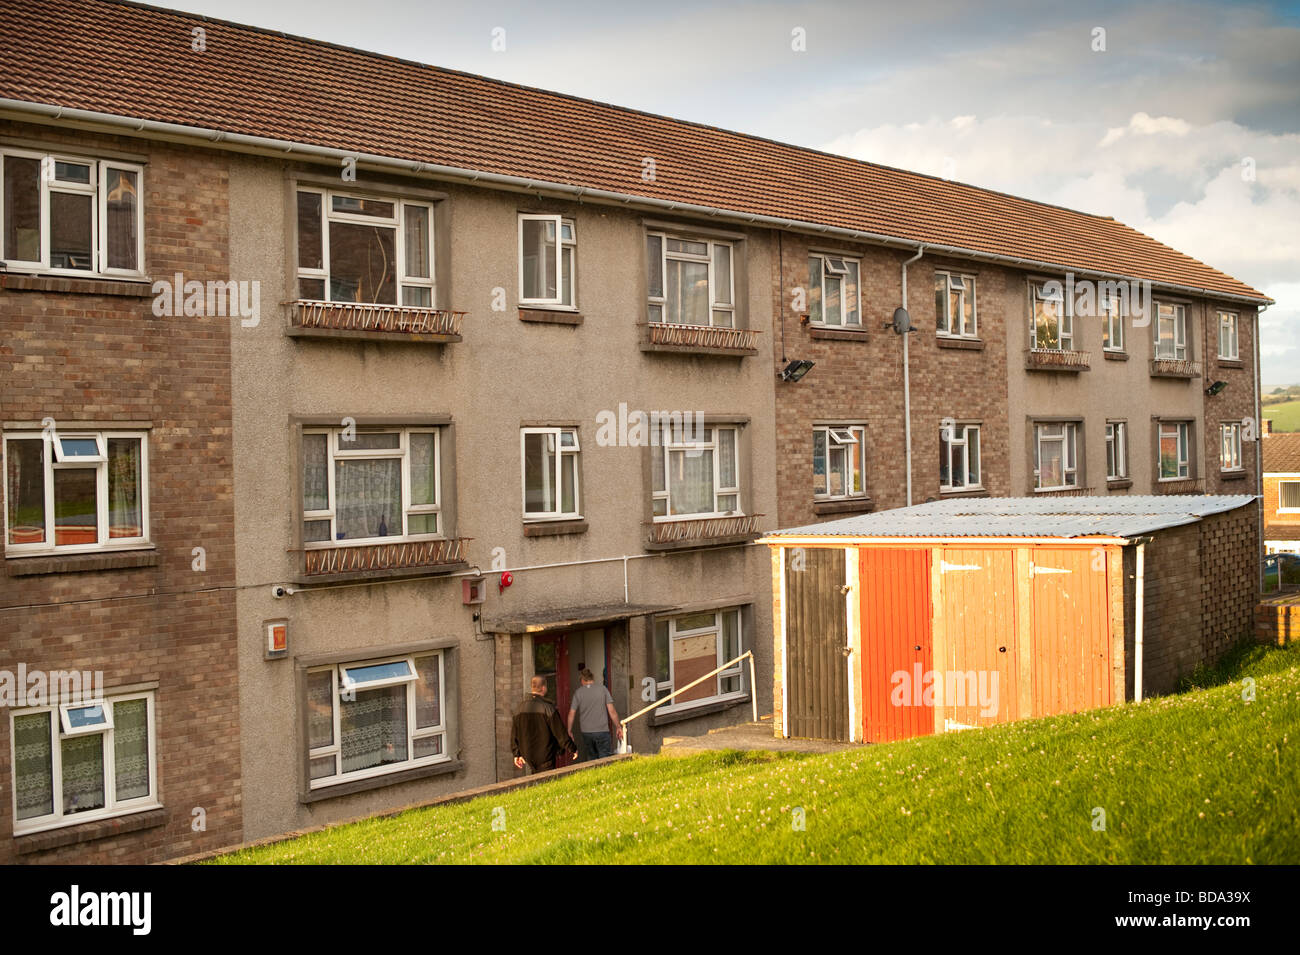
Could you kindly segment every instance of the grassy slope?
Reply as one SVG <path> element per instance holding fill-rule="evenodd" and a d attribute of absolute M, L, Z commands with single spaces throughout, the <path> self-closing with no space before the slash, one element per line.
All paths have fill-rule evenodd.
<path fill-rule="evenodd" d="M 1293 432 L 1300 431 L 1300 399 L 1271 405 L 1265 404 L 1262 410 L 1263 417 L 1273 421 L 1273 430 L 1277 432 Z"/>
<path fill-rule="evenodd" d="M 1199 686 L 1232 679 L 1231 684 L 1109 709 L 819 756 L 723 753 L 684 758 L 640 758 L 505 795 L 342 827 L 219 859 L 220 863 L 607 863 L 965 862 L 980 863 L 1297 863 L 1300 854 L 1300 651 L 1256 648 L 1234 654 L 1220 668 L 1195 675 Z M 1244 702 L 1240 679 L 1254 677 L 1256 700 Z M 1094 806 L 1106 810 L 1106 832 L 1092 829 Z M 806 831 L 792 828 L 794 806 L 806 812 Z M 504 809 L 505 831 L 492 831 L 493 809 Z"/>

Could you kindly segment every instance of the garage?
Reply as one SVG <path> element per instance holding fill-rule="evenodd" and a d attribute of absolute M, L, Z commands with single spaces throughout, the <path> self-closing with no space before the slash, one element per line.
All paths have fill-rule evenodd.
<path fill-rule="evenodd" d="M 1259 528 L 1252 496 L 1164 496 L 991 498 L 940 501 L 775 532 L 767 537 L 773 567 L 776 733 L 781 736 L 850 741 L 882 742 L 1095 708 L 1174 689 L 1179 678 L 1249 635 Z"/>

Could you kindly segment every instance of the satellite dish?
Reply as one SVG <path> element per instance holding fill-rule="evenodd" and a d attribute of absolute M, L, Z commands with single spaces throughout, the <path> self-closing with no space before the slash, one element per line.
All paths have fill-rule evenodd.
<path fill-rule="evenodd" d="M 907 310 L 900 306 L 894 311 L 892 321 L 892 327 L 897 334 L 905 334 L 911 331 L 911 321 L 910 316 Z"/>

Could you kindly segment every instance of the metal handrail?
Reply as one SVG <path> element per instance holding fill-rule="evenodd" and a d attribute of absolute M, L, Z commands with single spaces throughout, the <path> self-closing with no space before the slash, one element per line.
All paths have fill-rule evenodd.
<path fill-rule="evenodd" d="M 626 731 L 629 724 L 634 720 L 648 713 L 669 702 L 676 696 L 748 658 L 750 674 L 750 691 L 753 721 L 758 722 L 756 689 L 755 685 L 755 667 L 753 651 L 746 652 L 666 696 L 620 721 L 626 738 Z"/>

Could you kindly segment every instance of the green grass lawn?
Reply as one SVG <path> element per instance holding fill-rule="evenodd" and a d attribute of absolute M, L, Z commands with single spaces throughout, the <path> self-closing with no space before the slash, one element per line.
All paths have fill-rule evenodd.
<path fill-rule="evenodd" d="M 1300 399 L 1270 405 L 1265 403 L 1262 407 L 1262 414 L 1263 418 L 1272 420 L 1274 432 L 1293 432 L 1300 431 Z"/>
<path fill-rule="evenodd" d="M 216 859 L 218 864 L 271 863 L 1296 863 L 1300 860 L 1300 651 L 1247 646 L 1190 681 L 1207 689 L 1084 713 L 822 755 L 722 753 L 689 757 L 641 757 L 511 793 L 344 826 Z M 1244 701 L 1243 678 L 1253 679 L 1254 702 Z M 795 828 L 796 810 L 802 810 L 805 829 Z M 1104 809 L 1104 832 L 1093 826 Z"/>

